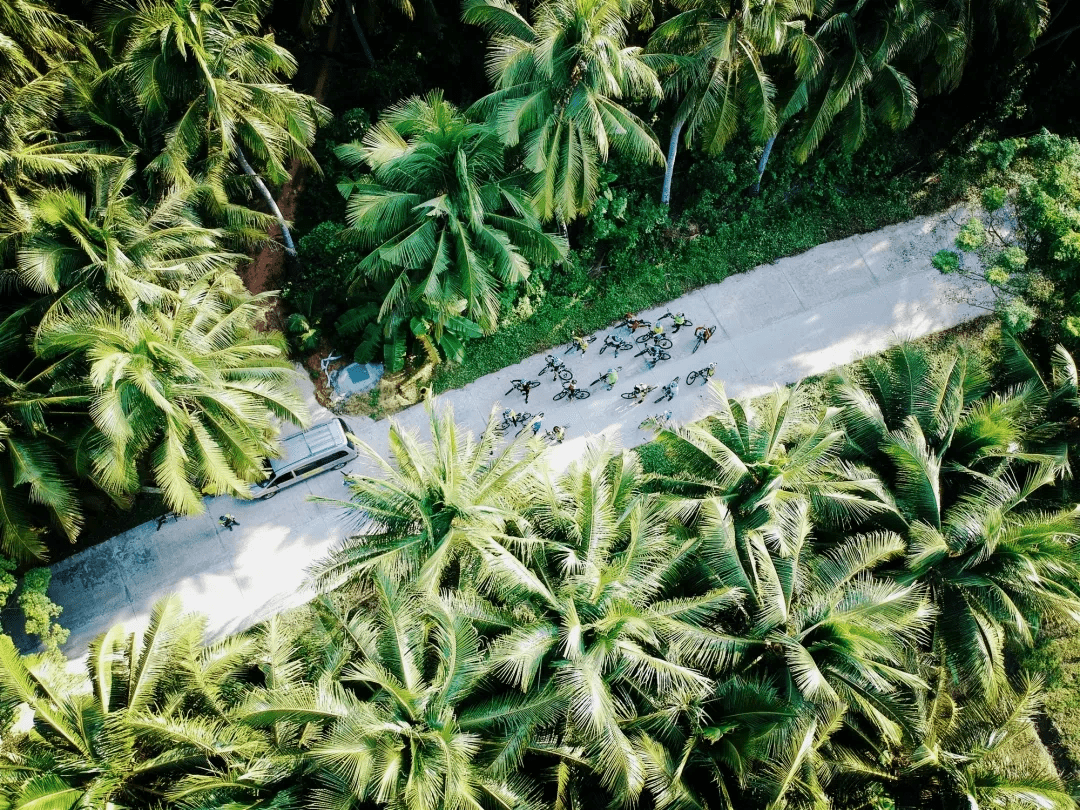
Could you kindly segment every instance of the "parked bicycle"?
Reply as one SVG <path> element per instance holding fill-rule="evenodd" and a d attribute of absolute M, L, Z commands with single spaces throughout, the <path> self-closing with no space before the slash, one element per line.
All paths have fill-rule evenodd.
<path fill-rule="evenodd" d="M 679 388 L 679 378 L 677 377 L 670 382 L 662 387 L 662 395 L 653 402 L 658 403 L 662 401 L 671 401 L 678 394 Z"/>
<path fill-rule="evenodd" d="M 693 325 L 691 321 L 688 320 L 682 312 L 673 313 L 669 312 L 659 318 L 658 322 L 666 318 L 671 318 L 673 322 L 673 328 L 672 333 L 675 334 L 683 327 L 689 327 Z"/>
<path fill-rule="evenodd" d="M 621 398 L 628 400 L 636 400 L 636 404 L 641 404 L 649 393 L 657 387 L 654 385 L 636 384 L 632 392 L 628 392 L 621 394 Z"/>
<path fill-rule="evenodd" d="M 668 410 L 661 414 L 655 414 L 645 418 L 639 425 L 639 430 L 660 430 L 670 428 L 672 424 L 672 411 Z"/>
<path fill-rule="evenodd" d="M 607 385 L 607 390 L 610 391 L 618 381 L 618 373 L 622 368 L 621 366 L 616 368 L 610 368 L 589 385 L 595 385 L 602 382 Z"/>
<path fill-rule="evenodd" d="M 698 349 L 707 344 L 716 331 L 716 326 L 706 327 L 700 326 L 695 329 L 694 333 L 696 340 L 692 353 L 696 353 Z"/>
<path fill-rule="evenodd" d="M 668 360 L 672 357 L 668 352 L 656 346 L 648 346 L 633 356 L 637 357 L 645 355 L 645 361 L 651 370 L 657 363 Z"/>
<path fill-rule="evenodd" d="M 703 384 L 707 383 L 715 374 L 716 363 L 714 362 L 703 368 L 698 370 L 692 371 L 686 376 L 686 383 L 688 386 L 693 385 L 699 378 Z"/>
<path fill-rule="evenodd" d="M 587 399 L 590 395 L 590 391 L 577 388 L 577 380 L 573 380 L 563 382 L 563 390 L 559 392 L 553 397 L 553 401 L 558 402 L 565 398 L 569 397 L 570 401 Z"/>
<path fill-rule="evenodd" d="M 564 351 L 564 355 L 575 351 L 579 351 L 584 355 L 587 351 L 589 345 L 596 340 L 596 337 L 591 335 L 587 337 L 574 337 L 568 345 L 567 349 Z"/>
<path fill-rule="evenodd" d="M 539 380 L 526 381 L 519 379 L 512 380 L 512 387 L 507 391 L 505 395 L 508 395 L 516 390 L 520 392 L 524 395 L 526 404 L 527 404 L 530 391 L 540 385 Z"/>
<path fill-rule="evenodd" d="M 606 336 L 603 346 L 599 349 L 599 354 L 603 354 L 608 348 L 614 349 L 614 357 L 617 358 L 620 351 L 627 351 L 633 349 L 633 344 L 622 339 L 613 334 Z"/>
<path fill-rule="evenodd" d="M 652 345 L 664 349 L 671 349 L 673 346 L 673 342 L 662 333 L 654 333 L 650 331 L 644 335 L 640 336 L 636 339 L 636 343 L 644 345 Z"/>
<path fill-rule="evenodd" d="M 550 371 L 553 375 L 553 380 L 560 379 L 565 381 L 572 379 L 573 375 L 571 371 L 560 358 L 550 354 L 546 356 L 547 365 L 538 373 L 538 376 L 542 376 Z"/>
<path fill-rule="evenodd" d="M 651 322 L 640 318 L 632 313 L 626 313 L 623 320 L 615 325 L 615 329 L 622 328 L 627 328 L 632 335 L 638 328 L 648 328 L 652 326 Z"/>

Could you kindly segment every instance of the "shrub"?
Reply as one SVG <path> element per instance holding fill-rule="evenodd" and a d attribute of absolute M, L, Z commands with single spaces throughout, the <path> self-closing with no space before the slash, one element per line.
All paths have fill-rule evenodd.
<path fill-rule="evenodd" d="M 970 217 L 961 228 L 956 238 L 955 243 L 960 250 L 968 252 L 976 251 L 986 243 L 986 230 L 982 221 L 975 217 Z"/>
<path fill-rule="evenodd" d="M 47 590 L 51 581 L 51 572 L 49 568 L 39 567 L 27 571 L 23 578 L 22 589 L 17 601 L 25 617 L 25 631 L 27 635 L 38 636 L 46 653 L 58 655 L 60 646 L 66 642 L 71 633 L 53 620 L 60 616 L 63 609 L 47 597 Z"/>
<path fill-rule="evenodd" d="M 933 266 L 941 272 L 946 274 L 957 272 L 960 268 L 960 256 L 955 251 L 947 250 L 940 250 L 933 256 L 932 261 Z"/>

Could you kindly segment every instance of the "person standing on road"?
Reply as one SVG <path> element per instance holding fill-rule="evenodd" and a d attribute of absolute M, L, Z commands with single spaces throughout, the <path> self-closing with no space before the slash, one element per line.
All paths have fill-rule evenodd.
<path fill-rule="evenodd" d="M 538 435 L 542 427 L 542 418 L 544 414 L 542 412 L 537 415 L 531 425 L 532 432 L 534 437 Z"/>

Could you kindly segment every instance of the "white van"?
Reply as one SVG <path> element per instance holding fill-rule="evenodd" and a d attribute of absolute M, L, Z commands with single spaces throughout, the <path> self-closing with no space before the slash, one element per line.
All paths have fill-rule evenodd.
<path fill-rule="evenodd" d="M 268 478 L 252 486 L 252 497 L 259 499 L 270 499 L 281 490 L 303 480 L 329 470 L 339 470 L 358 455 L 357 450 L 348 437 L 348 428 L 344 420 L 339 418 L 319 424 L 281 440 L 282 458 L 267 460 Z"/>

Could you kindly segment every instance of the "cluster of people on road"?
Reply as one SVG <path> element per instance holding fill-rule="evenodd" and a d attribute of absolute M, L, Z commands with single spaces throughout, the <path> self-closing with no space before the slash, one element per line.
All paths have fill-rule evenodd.
<path fill-rule="evenodd" d="M 695 325 L 682 312 L 667 312 L 653 323 L 628 312 L 612 333 L 606 336 L 599 350 L 600 355 L 611 348 L 615 359 L 622 352 L 635 348 L 618 330 L 625 328 L 632 338 L 640 328 L 645 332 L 634 341 L 643 347 L 634 356 L 643 357 L 649 370 L 671 358 L 672 341 L 668 336 L 663 321 L 671 319 L 671 336 Z M 561 382 L 561 389 L 553 397 L 553 401 L 587 399 L 591 391 L 580 387 L 574 374 L 565 361 L 553 354 L 545 357 L 546 364 L 537 376 L 552 375 L 552 382 Z M 543 412 L 535 416 L 529 413 L 518 414 L 510 408 L 503 412 L 503 430 L 519 426 L 519 434 L 530 428 L 535 437 L 542 431 Z M 612 366 L 591 383 L 589 389 L 601 383 L 608 392 L 614 390 L 623 366 Z M 638 382 L 631 391 L 621 394 L 622 399 L 632 400 L 637 404 L 643 403 L 656 386 Z M 695 340 L 691 354 L 709 343 L 716 331 L 716 326 L 697 326 L 693 332 Z M 527 405 L 531 391 L 540 386 L 540 380 L 514 379 L 507 394 L 520 391 Z M 564 352 L 586 354 L 597 336 L 574 336 Z M 716 364 L 712 363 L 687 375 L 686 385 L 690 386 L 700 380 L 703 384 L 714 377 Z M 676 377 L 662 386 L 660 395 L 653 402 L 670 402 L 679 394 L 680 378 Z M 670 422 L 671 410 L 644 420 L 642 427 L 661 427 Z M 543 435 L 554 443 L 562 443 L 566 434 L 566 426 L 557 426 Z"/>

